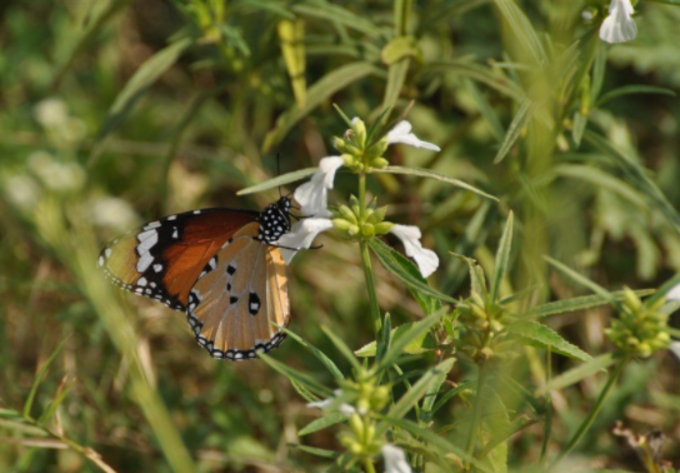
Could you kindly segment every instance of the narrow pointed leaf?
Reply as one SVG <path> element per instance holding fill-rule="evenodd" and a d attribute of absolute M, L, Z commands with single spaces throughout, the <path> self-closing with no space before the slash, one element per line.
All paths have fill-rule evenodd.
<path fill-rule="evenodd" d="M 236 193 L 240 196 L 260 192 L 272 189 L 304 179 L 312 175 L 319 168 L 313 167 L 307 168 L 284 174 L 255 185 L 242 189 Z"/>
<path fill-rule="evenodd" d="M 43 380 L 43 379 L 51 365 L 54 361 L 61 350 L 67 339 L 63 339 L 51 354 L 38 372 L 34 381 L 28 397 L 24 405 L 23 412 L 23 416 L 27 418 L 32 418 L 30 413 L 39 387 Z"/>
<path fill-rule="evenodd" d="M 371 170 L 374 173 L 384 173 L 408 175 L 429 178 L 448 183 L 461 188 L 468 190 L 481 196 L 498 202 L 497 198 L 471 185 L 457 179 L 446 176 L 430 170 L 419 168 L 390 165 L 384 168 Z"/>
<path fill-rule="evenodd" d="M 544 258 L 548 263 L 575 282 L 586 287 L 607 300 L 610 304 L 620 311 L 623 310 L 617 299 L 608 291 L 594 282 L 572 269 L 560 262 L 545 255 Z"/>
<path fill-rule="evenodd" d="M 491 299 L 495 302 L 498 300 L 500 288 L 503 279 L 508 270 L 510 254 L 512 245 L 513 229 L 514 216 L 512 211 L 510 211 L 503 233 L 501 237 L 495 259 L 493 279 L 491 286 Z"/>
<path fill-rule="evenodd" d="M 299 384 L 312 393 L 323 398 L 331 397 L 333 393 L 331 390 L 319 384 L 312 378 L 309 375 L 302 373 L 287 365 L 278 361 L 269 355 L 262 353 L 258 353 L 258 357 L 273 369 L 290 380 L 293 383 Z"/>
<path fill-rule="evenodd" d="M 564 340 L 561 336 L 551 329 L 544 325 L 537 322 L 526 320 L 514 322 L 507 327 L 508 332 L 525 340 L 530 344 L 537 347 L 545 349 L 549 347 L 556 353 L 575 359 L 586 362 L 592 360 L 592 357 L 576 346 Z"/>
<path fill-rule="evenodd" d="M 303 339 L 300 336 L 286 328 L 281 327 L 287 335 L 307 349 L 310 352 L 322 363 L 335 378 L 337 380 L 344 380 L 344 377 L 342 373 L 334 362 L 320 350 Z"/>
<path fill-rule="evenodd" d="M 536 109 L 536 104 L 529 99 L 525 99 L 518 110 L 515 116 L 510 124 L 501 146 L 494 159 L 494 164 L 500 163 L 508 153 L 519 137 L 522 130 L 533 116 Z"/>
<path fill-rule="evenodd" d="M 610 298 L 602 295 L 597 294 L 593 295 L 583 296 L 546 303 L 530 309 L 521 316 L 531 318 L 542 318 L 554 315 L 574 312 L 588 309 L 594 307 L 610 304 Z M 633 292 L 640 297 L 648 296 L 657 292 L 653 289 L 638 290 Z M 619 301 L 624 299 L 625 295 L 625 291 L 616 291 L 609 294 Z"/>
<path fill-rule="evenodd" d="M 426 372 L 388 411 L 388 416 L 392 418 L 403 418 L 413 407 L 428 391 L 431 385 L 436 383 L 438 388 L 451 370 L 455 360 L 452 358 L 444 361 Z"/>
<path fill-rule="evenodd" d="M 550 380 L 545 389 L 539 391 L 539 395 L 544 394 L 545 390 L 560 390 L 582 381 L 584 379 L 594 375 L 599 372 L 604 371 L 609 367 L 615 363 L 617 359 L 614 353 L 608 353 L 596 357 L 585 363 L 566 371 Z"/>
<path fill-rule="evenodd" d="M 331 412 L 318 419 L 316 419 L 308 424 L 302 429 L 298 433 L 299 436 L 304 436 L 322 430 L 331 426 L 337 424 L 346 420 L 348 418 L 340 412 Z"/>

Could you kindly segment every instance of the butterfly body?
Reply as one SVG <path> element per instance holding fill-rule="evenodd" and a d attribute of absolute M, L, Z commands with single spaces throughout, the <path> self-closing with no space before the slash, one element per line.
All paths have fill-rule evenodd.
<path fill-rule="evenodd" d="M 290 198 L 283 197 L 260 212 L 216 208 L 191 211 L 148 223 L 138 230 L 115 240 L 100 252 L 98 264 L 113 283 L 136 294 L 157 300 L 176 310 L 184 311 L 196 339 L 213 357 L 238 361 L 255 358 L 258 351 L 269 351 L 277 347 L 286 335 L 279 329 L 288 323 L 290 313 L 284 262 L 276 243 L 281 236 L 290 231 Z"/>

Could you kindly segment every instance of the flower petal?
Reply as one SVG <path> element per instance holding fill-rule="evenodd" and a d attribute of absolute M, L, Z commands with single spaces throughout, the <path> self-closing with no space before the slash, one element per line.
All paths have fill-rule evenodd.
<path fill-rule="evenodd" d="M 391 444 L 386 444 L 380 449 L 383 455 L 385 466 L 385 473 L 412 473 L 412 469 L 406 460 L 405 454 L 403 450 Z"/>
<path fill-rule="evenodd" d="M 314 240 L 318 234 L 333 227 L 331 220 L 326 218 L 307 218 L 293 225 L 291 232 L 287 233 L 280 237 L 276 244 L 281 247 L 281 254 L 288 265 L 298 250 L 310 248 Z"/>
<path fill-rule="evenodd" d="M 432 274 L 437 268 L 439 264 L 439 259 L 435 252 L 431 250 L 423 248 L 420 240 L 422 236 L 421 232 L 418 227 L 414 226 L 397 225 L 393 225 L 389 232 L 401 239 L 404 245 L 406 255 L 414 259 L 423 277 L 426 278 Z"/>
<path fill-rule="evenodd" d="M 680 301 L 680 284 L 678 284 L 671 288 L 666 294 L 666 299 L 669 300 Z"/>
<path fill-rule="evenodd" d="M 602 40 L 609 43 L 621 43 L 635 39 L 637 32 L 637 26 L 635 21 L 632 17 L 634 10 L 630 0 L 612 0 L 609 9 L 609 14 L 602 23 L 599 34 Z"/>
<path fill-rule="evenodd" d="M 333 183 L 336 172 L 344 163 L 343 159 L 338 156 L 332 156 L 321 159 L 319 163 L 319 167 L 309 182 L 303 184 L 297 188 L 294 193 L 295 200 L 301 205 L 302 213 L 307 216 L 322 216 L 326 217 L 331 215 L 327 208 L 328 189 L 333 189 Z"/>
<path fill-rule="evenodd" d="M 411 133 L 412 126 L 409 122 L 404 120 L 398 123 L 393 129 L 389 131 L 386 137 L 388 144 L 402 143 L 419 148 L 429 149 L 435 151 L 440 151 L 439 147 L 431 143 L 421 140 L 415 136 L 415 134 Z"/>

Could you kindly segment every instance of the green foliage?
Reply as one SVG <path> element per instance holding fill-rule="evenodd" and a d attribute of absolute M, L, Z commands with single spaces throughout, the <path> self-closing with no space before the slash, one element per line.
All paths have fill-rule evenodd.
<path fill-rule="evenodd" d="M 676 286 L 680 283 L 680 204 L 678 142 L 680 67 L 676 45 L 680 1 L 640 0 L 634 4 L 638 38 L 628 43 L 608 46 L 597 34 L 610 1 L 534 2 L 527 0 L 447 0 L 372 2 L 213 0 L 58 2 L 11 0 L 0 5 L 0 154 L 0 317 L 0 471 L 225 471 L 376 472 L 388 468 L 387 445 L 401 449 L 411 470 L 418 473 L 540 471 L 609 471 L 672 471 L 679 466 L 677 362 L 667 349 L 679 335 Z M 321 157 L 338 154 L 344 162 L 329 192 L 333 227 L 315 251 L 299 251 L 288 270 L 293 314 L 282 349 L 243 364 L 222 364 L 195 348 L 181 318 L 147 301 L 117 295 L 96 269 L 97 250 L 106 241 L 147 219 L 199 207 L 259 208 L 315 174 Z M 401 146 L 387 138 L 402 119 L 414 127 Z M 439 258 L 434 274 L 422 268 L 429 249 Z M 301 222 L 318 216 L 295 210 Z M 651 430 L 666 433 L 665 449 L 657 436 Z M 394 230 L 409 225 L 408 236 Z"/>

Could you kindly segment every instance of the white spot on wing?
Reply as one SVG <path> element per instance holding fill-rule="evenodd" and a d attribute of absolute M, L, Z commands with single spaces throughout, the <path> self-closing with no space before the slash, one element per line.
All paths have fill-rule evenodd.
<path fill-rule="evenodd" d="M 154 264 L 153 266 L 153 270 L 157 273 L 161 271 L 162 271 L 163 267 L 161 264 Z M 147 266 L 148 268 L 148 265 Z"/>
<path fill-rule="evenodd" d="M 147 252 L 142 255 L 137 263 L 136 268 L 139 273 L 144 273 L 153 262 L 155 258 Z M 156 266 L 161 266 L 161 270 L 162 269 L 161 265 L 154 265 L 154 271 L 156 268 Z"/>
<path fill-rule="evenodd" d="M 158 234 L 154 229 L 152 235 L 140 242 L 138 246 L 137 245 L 137 250 L 140 255 L 148 254 L 150 250 L 158 241 Z"/>
<path fill-rule="evenodd" d="M 193 214 L 200 214 L 201 212 L 201 210 L 195 210 L 194 209 Z"/>
<path fill-rule="evenodd" d="M 173 215 L 166 218 L 168 219 L 166 220 L 171 221 L 176 220 L 177 216 L 178 215 Z"/>
<path fill-rule="evenodd" d="M 111 257 L 112 253 L 112 249 L 110 248 L 106 248 L 105 251 L 105 255 L 107 259 Z"/>
<path fill-rule="evenodd" d="M 143 277 L 142 277 L 137 281 L 137 285 L 140 286 L 146 286 L 148 283 L 147 279 Z"/>
<path fill-rule="evenodd" d="M 98 262 L 98 266 L 103 268 L 105 261 L 103 256 L 99 256 Z"/>
<path fill-rule="evenodd" d="M 158 221 L 154 221 L 149 223 L 143 228 L 146 230 L 154 229 L 157 228 L 161 226 L 161 223 Z"/>
<path fill-rule="evenodd" d="M 176 239 L 179 237 L 178 232 L 178 231 L 177 227 L 173 227 L 174 231 L 173 232 L 172 237 Z"/>

